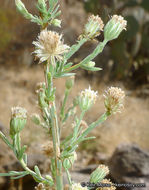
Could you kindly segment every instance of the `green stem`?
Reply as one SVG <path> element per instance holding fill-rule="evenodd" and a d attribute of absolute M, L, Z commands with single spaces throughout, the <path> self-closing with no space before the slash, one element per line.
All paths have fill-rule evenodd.
<path fill-rule="evenodd" d="M 37 174 L 27 167 L 27 166 L 23 159 L 21 159 L 20 162 L 24 170 L 28 171 L 30 175 L 34 176 L 35 178 Z"/>
<path fill-rule="evenodd" d="M 48 118 L 51 122 L 52 136 L 54 152 L 54 159 L 55 163 L 54 167 L 55 173 L 56 176 L 52 176 L 55 177 L 56 189 L 57 190 L 63 190 L 62 172 L 62 166 L 60 159 L 59 161 L 60 153 L 60 138 L 58 122 L 56 108 L 55 103 L 55 99 L 54 101 L 50 103 L 51 105 L 51 109 L 50 107 L 45 109 L 44 111 L 45 111 Z M 53 88 L 52 74 L 51 73 L 50 85 L 47 84 L 46 86 L 47 86 L 49 91 L 52 92 Z M 49 79 L 48 78 L 48 74 L 49 70 L 47 69 L 46 68 L 45 78 Z M 53 64 L 51 63 L 51 65 L 55 65 Z M 48 83 L 48 79 L 46 82 Z M 50 86 L 50 90 L 49 88 Z"/>
<path fill-rule="evenodd" d="M 70 59 L 72 55 L 78 51 L 79 49 L 88 39 L 84 38 L 80 40 L 79 39 L 78 43 L 72 46 L 71 47 L 69 52 L 65 55 L 65 59 L 67 60 Z"/>
<path fill-rule="evenodd" d="M 70 187 L 72 186 L 72 183 L 70 174 L 68 170 L 66 170 L 67 177 Z"/>
<path fill-rule="evenodd" d="M 63 120 L 65 116 L 65 113 L 64 112 L 66 104 L 68 97 L 70 91 L 67 89 L 66 88 L 65 93 L 64 100 L 63 101 L 60 114 L 61 120 Z"/>
<path fill-rule="evenodd" d="M 99 43 L 99 44 L 91 54 L 89 55 L 79 63 L 69 68 L 64 71 L 65 73 L 68 72 L 69 72 L 78 68 L 82 65 L 83 65 L 90 62 L 92 60 L 100 53 L 102 52 L 107 42 L 107 40 L 102 41 L 104 42 Z"/>
<path fill-rule="evenodd" d="M 71 142 L 68 146 L 70 146 L 71 143 L 71 145 L 76 141 L 78 134 L 79 128 L 82 120 L 85 114 L 85 111 L 83 111 L 83 113 L 82 111 L 78 122 L 77 123 L 77 124 L 74 129 L 73 138 L 72 137 Z"/>
<path fill-rule="evenodd" d="M 4 134 L 0 131 L 0 136 L 5 143 L 14 151 L 13 145 L 12 145 Z"/>
<path fill-rule="evenodd" d="M 91 124 L 81 135 L 81 136 L 71 145 L 74 146 L 83 140 L 85 136 L 86 136 L 96 127 L 102 123 L 106 120 L 109 115 L 110 117 L 110 113 L 109 112 L 105 112 L 99 119 Z"/>

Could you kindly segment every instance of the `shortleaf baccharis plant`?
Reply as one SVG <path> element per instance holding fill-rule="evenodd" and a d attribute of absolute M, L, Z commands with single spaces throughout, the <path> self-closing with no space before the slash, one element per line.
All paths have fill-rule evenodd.
<path fill-rule="evenodd" d="M 120 111 L 123 106 L 124 93 L 121 89 L 114 87 L 109 88 L 105 93 L 104 97 L 105 101 L 105 112 L 94 122 L 88 125 L 83 123 L 83 119 L 86 113 L 96 101 L 98 97 L 98 93 L 94 91 L 90 87 L 81 92 L 73 101 L 72 105 L 66 110 L 66 105 L 70 91 L 72 90 L 74 83 L 74 76 L 76 74 L 71 72 L 79 68 L 96 72 L 102 69 L 95 67 L 95 63 L 93 60 L 98 54 L 102 52 L 106 44 L 111 40 L 117 38 L 122 31 L 126 28 L 126 22 L 122 16 L 114 15 L 109 21 L 104 28 L 103 22 L 99 16 L 90 16 L 84 28 L 83 32 L 79 37 L 77 43 L 71 46 L 66 45 L 63 40 L 63 36 L 54 31 L 49 31 L 47 27 L 50 25 L 54 25 L 60 28 L 61 21 L 57 18 L 60 14 L 58 0 L 38 0 L 36 6 L 39 12 L 39 15 L 34 15 L 30 14 L 21 0 L 16 0 L 15 2 L 18 10 L 23 16 L 33 22 L 37 23 L 41 27 L 41 31 L 37 38 L 38 39 L 32 43 L 35 47 L 34 55 L 39 59 L 39 63 L 43 65 L 45 81 L 38 84 L 37 88 L 38 104 L 41 113 L 41 117 L 36 114 L 32 114 L 32 120 L 35 124 L 44 128 L 49 135 L 49 142 L 43 146 L 43 152 L 49 156 L 51 160 L 51 173 L 48 175 L 42 175 L 37 165 L 33 170 L 28 167 L 26 150 L 26 146 L 21 144 L 21 139 L 20 134 L 25 126 L 27 119 L 27 112 L 24 108 L 18 107 L 13 107 L 10 123 L 10 137 L 7 137 L 0 131 L 0 137 L 9 147 L 14 153 L 16 157 L 22 166 L 23 170 L 21 171 L 11 171 L 7 173 L 1 173 L 0 176 L 9 176 L 13 179 L 21 178 L 27 175 L 31 175 L 38 184 L 36 188 L 44 190 L 49 189 L 62 190 L 64 189 L 63 180 L 63 172 L 66 172 L 68 179 L 70 190 L 83 190 L 90 189 L 90 187 L 83 187 L 81 184 L 73 182 L 69 171 L 77 158 L 76 150 L 81 142 L 93 139 L 96 137 L 88 137 L 88 134 L 96 127 L 103 123 L 110 115 Z M 103 30 L 104 34 L 104 40 L 98 44 L 93 52 L 82 60 L 77 65 L 69 61 L 73 54 L 75 54 L 84 43 L 97 37 Z M 56 89 L 53 85 L 53 79 L 63 77 L 67 77 L 65 88 L 64 98 L 60 110 L 56 110 L 56 104 L 55 99 Z M 91 174 L 90 181 L 92 183 L 104 182 L 104 178 L 109 172 L 108 167 L 101 165 Z M 74 118 L 73 127 L 73 131 L 61 142 L 61 132 L 66 122 L 69 117 Z M 80 109 L 81 113 L 79 117 L 77 113 L 76 109 Z M 116 188 L 111 186 L 111 190 Z"/>

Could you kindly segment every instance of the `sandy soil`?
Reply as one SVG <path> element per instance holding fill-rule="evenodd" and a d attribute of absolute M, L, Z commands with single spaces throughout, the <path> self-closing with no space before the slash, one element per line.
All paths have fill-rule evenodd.
<path fill-rule="evenodd" d="M 44 134 L 44 130 L 36 126 L 31 122 L 30 117 L 31 114 L 38 111 L 37 101 L 35 91 L 36 83 L 44 80 L 42 69 L 42 65 L 37 65 L 39 66 L 27 67 L 21 66 L 16 68 L 8 67 L 2 67 L 1 65 L 0 72 L 0 122 L 5 126 L 6 132 L 8 135 L 9 127 L 9 123 L 11 110 L 11 107 L 16 106 L 21 106 L 25 107 L 28 111 L 28 122 L 26 127 L 22 133 L 23 142 L 29 145 L 35 142 L 39 142 L 43 143 L 48 136 Z M 122 87 L 126 92 L 127 96 L 125 102 L 125 108 L 121 114 L 117 114 L 109 118 L 104 124 L 93 131 L 92 134 L 98 138 L 93 142 L 89 141 L 81 147 L 91 151 L 100 151 L 105 153 L 109 155 L 114 151 L 115 147 L 121 143 L 135 143 L 139 144 L 143 148 L 149 150 L 149 132 L 148 128 L 149 118 L 149 99 L 143 99 L 131 96 L 131 93 L 124 89 L 123 84 L 109 84 L 109 86 L 113 85 L 117 85 Z M 97 102 L 93 108 L 86 114 L 85 120 L 90 123 L 97 119 L 104 111 L 104 107 L 102 95 L 107 86 L 101 83 L 97 85 L 96 81 L 93 81 L 80 77 L 76 81 L 74 88 L 70 96 L 69 102 L 78 94 L 81 89 L 87 88 L 89 84 L 96 90 L 99 92 L 99 97 Z M 61 79 L 59 80 L 55 80 L 55 84 L 57 88 L 57 102 L 61 101 L 63 97 L 65 79 Z M 71 130 L 71 124 L 69 121 L 63 129 L 63 137 Z M 59 103 L 57 103 L 57 107 L 59 107 Z"/>

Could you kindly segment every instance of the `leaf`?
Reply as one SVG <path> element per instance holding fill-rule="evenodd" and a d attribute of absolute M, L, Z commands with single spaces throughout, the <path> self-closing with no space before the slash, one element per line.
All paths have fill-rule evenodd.
<path fill-rule="evenodd" d="M 61 73 L 54 75 L 55 78 L 68 77 L 73 76 L 77 73 Z"/>
<path fill-rule="evenodd" d="M 23 174 L 25 175 L 21 175 L 16 177 L 11 177 L 11 179 L 19 179 L 25 177 L 26 175 L 30 175 L 28 174 Z"/>
<path fill-rule="evenodd" d="M 23 155 L 23 159 L 26 165 L 27 165 L 27 154 L 25 152 Z"/>
<path fill-rule="evenodd" d="M 24 145 L 19 152 L 19 159 L 21 159 L 22 158 L 24 153 L 26 150 L 27 146 L 25 145 Z"/>
<path fill-rule="evenodd" d="M 0 136 L 5 143 L 13 150 L 13 146 L 9 141 L 5 135 L 0 131 Z"/>
<path fill-rule="evenodd" d="M 64 66 L 64 70 L 67 69 L 73 65 L 73 63 L 71 62 L 69 63 Z"/>
<path fill-rule="evenodd" d="M 35 165 L 34 168 L 35 171 L 38 176 L 41 177 L 41 174 L 39 169 L 37 165 Z"/>
<path fill-rule="evenodd" d="M 89 71 L 98 71 L 102 70 L 102 68 L 96 67 L 88 67 L 84 65 L 80 66 L 81 68 Z"/>
<path fill-rule="evenodd" d="M 91 140 L 97 138 L 94 136 L 90 137 L 87 137 L 83 139 L 82 140 L 82 141 Z"/>

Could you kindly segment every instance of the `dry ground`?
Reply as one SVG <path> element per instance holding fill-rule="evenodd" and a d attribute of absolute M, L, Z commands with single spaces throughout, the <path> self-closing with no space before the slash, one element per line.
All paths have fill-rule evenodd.
<path fill-rule="evenodd" d="M 42 66 L 38 66 L 28 67 L 21 66 L 16 68 L 6 67 L 1 66 L 0 71 L 0 121 L 6 128 L 6 133 L 8 133 L 10 114 L 11 113 L 10 108 L 13 106 L 21 106 L 25 107 L 28 111 L 28 122 L 26 127 L 22 133 L 23 142 L 29 145 L 35 142 L 42 143 L 47 140 L 47 135 L 44 134 L 44 130 L 32 124 L 30 120 L 30 115 L 35 112 L 38 112 L 38 107 L 36 103 L 37 99 L 36 100 L 35 88 L 37 82 L 43 81 Z M 139 144 L 143 148 L 149 150 L 149 111 L 149 99 L 143 99 L 132 96 L 130 92 L 128 93 L 126 89 L 123 88 L 122 84 L 116 84 L 122 87 L 126 92 L 127 96 L 125 102 L 125 108 L 121 114 L 117 114 L 108 119 L 102 126 L 101 128 L 99 127 L 92 132 L 97 138 L 94 142 L 89 141 L 81 147 L 88 150 L 99 151 L 103 152 L 109 155 L 114 151 L 115 147 L 121 143 L 129 143 L 131 142 Z M 85 119 L 89 123 L 97 119 L 104 111 L 104 107 L 102 95 L 104 91 L 107 87 L 103 83 L 98 84 L 94 81 L 90 81 L 81 77 L 76 81 L 75 86 L 71 94 L 70 99 L 76 95 L 81 90 L 88 87 L 90 83 L 95 90 L 99 90 L 99 97 L 97 102 L 93 108 L 88 112 Z M 55 84 L 57 88 L 57 100 L 58 102 L 63 98 L 64 84 L 65 79 L 61 79 L 59 80 L 55 80 Z M 62 130 L 64 131 L 63 136 L 71 129 L 71 123 L 68 123 L 66 127 Z M 115 84 L 109 84 L 112 85 L 117 85 Z"/>

